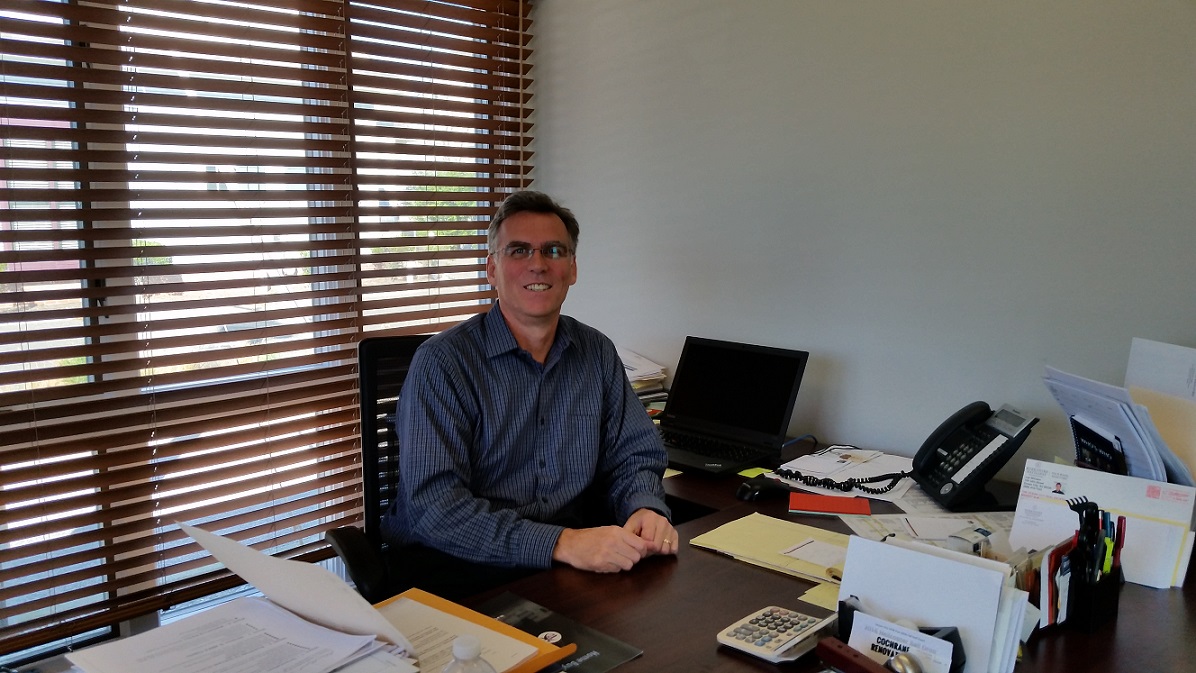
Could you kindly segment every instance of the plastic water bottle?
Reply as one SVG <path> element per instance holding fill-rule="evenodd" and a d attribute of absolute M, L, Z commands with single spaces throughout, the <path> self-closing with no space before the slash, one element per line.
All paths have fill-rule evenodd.
<path fill-rule="evenodd" d="M 452 650 L 454 659 L 444 667 L 442 673 L 496 673 L 495 669 L 484 659 L 480 655 L 481 647 L 479 639 L 472 635 L 460 635 L 454 641 Z"/>

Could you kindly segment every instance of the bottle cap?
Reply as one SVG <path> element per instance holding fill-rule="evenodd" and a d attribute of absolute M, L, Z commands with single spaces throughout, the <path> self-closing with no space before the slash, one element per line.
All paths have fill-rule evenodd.
<path fill-rule="evenodd" d="M 454 641 L 452 650 L 454 658 L 464 660 L 479 658 L 481 647 L 479 639 L 475 636 L 466 634 L 457 637 Z"/>

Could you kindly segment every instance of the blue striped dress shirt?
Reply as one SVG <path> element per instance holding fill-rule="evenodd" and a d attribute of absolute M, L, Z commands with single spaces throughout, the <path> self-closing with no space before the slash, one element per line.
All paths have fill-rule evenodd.
<path fill-rule="evenodd" d="M 391 543 L 419 543 L 471 561 L 501 566 L 549 567 L 556 542 L 564 527 L 557 522 L 592 483 L 606 491 L 609 509 L 621 524 L 637 509 L 648 508 L 669 516 L 661 478 L 667 461 L 658 433 L 632 389 L 613 343 L 598 331 L 567 316 L 561 316 L 553 345 L 543 366 L 517 345 L 497 304 L 490 310 L 429 339 L 415 354 L 398 406 L 400 486 L 394 502 L 383 520 L 383 534 Z"/>

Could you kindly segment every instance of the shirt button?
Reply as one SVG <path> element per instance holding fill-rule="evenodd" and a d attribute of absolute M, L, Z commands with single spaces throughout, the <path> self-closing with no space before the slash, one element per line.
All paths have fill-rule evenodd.
<path fill-rule="evenodd" d="M 544 503 L 548 503 L 548 499 L 546 496 L 542 496 L 540 500 Z"/>
<path fill-rule="evenodd" d="M 546 461 L 542 460 L 539 461 L 539 466 L 542 468 L 546 467 Z"/>

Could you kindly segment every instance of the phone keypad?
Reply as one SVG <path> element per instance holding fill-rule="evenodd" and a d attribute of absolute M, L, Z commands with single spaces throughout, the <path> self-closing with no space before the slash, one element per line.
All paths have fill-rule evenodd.
<path fill-rule="evenodd" d="M 982 451 L 990 446 L 994 440 L 1003 437 L 996 431 L 984 425 L 969 430 L 961 430 L 966 435 L 959 437 L 958 450 L 948 451 L 942 448 L 938 449 L 941 461 L 931 469 L 930 476 L 933 482 L 937 484 L 943 484 L 950 481 Z M 971 465 L 967 473 L 973 472 L 977 465 Z M 967 477 L 964 473 L 960 478 Z"/>

